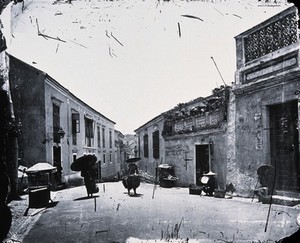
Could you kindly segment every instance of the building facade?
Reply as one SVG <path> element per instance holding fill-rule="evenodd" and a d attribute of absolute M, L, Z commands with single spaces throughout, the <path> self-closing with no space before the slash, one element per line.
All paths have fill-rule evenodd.
<path fill-rule="evenodd" d="M 199 184 L 199 178 L 205 173 L 211 171 L 217 174 L 218 187 L 224 190 L 230 183 L 239 196 L 253 196 L 253 192 L 258 184 L 257 169 L 264 164 L 275 166 L 275 191 L 288 195 L 300 192 L 300 163 L 299 159 L 300 143 L 299 133 L 300 97 L 299 37 L 297 8 L 292 6 L 285 10 L 235 37 L 237 66 L 233 87 L 222 87 L 213 91 L 213 95 L 205 98 L 199 98 L 187 103 L 177 105 L 174 109 L 164 113 L 136 130 L 140 142 L 139 150 L 144 163 L 151 164 L 149 156 L 145 150 L 152 147 L 145 138 L 149 132 L 149 128 L 154 127 L 157 118 L 163 126 L 162 135 L 162 152 L 163 162 L 172 165 L 178 178 L 177 186 L 186 186 L 192 183 Z"/>
<path fill-rule="evenodd" d="M 219 187 L 225 188 L 226 165 L 228 153 L 227 144 L 227 138 L 228 104 L 230 87 L 222 87 L 214 89 L 212 95 L 204 98 L 199 98 L 184 104 L 180 104 L 172 110 L 165 113 L 164 131 L 165 149 L 165 162 L 173 166 L 175 172 L 175 176 L 179 178 L 176 185 L 183 186 L 187 186 L 191 184 L 200 185 L 200 178 L 210 171 L 216 173 L 216 175 Z"/>
<path fill-rule="evenodd" d="M 230 171 L 226 179 L 236 185 L 238 191 L 243 194 L 249 194 L 256 185 L 258 167 L 264 164 L 273 165 L 276 169 L 276 179 L 275 190 L 284 191 L 299 192 L 300 184 L 299 139 L 299 92 L 300 84 L 299 53 L 299 33 L 297 25 L 298 15 L 296 7 L 291 7 L 235 37 L 237 62 L 236 77 L 233 91 L 235 98 L 235 147 L 233 153 L 235 157 L 228 166 Z"/>
<path fill-rule="evenodd" d="M 229 93 L 230 87 L 221 86 L 213 91 L 213 95 L 205 98 L 201 97 L 186 103 L 179 104 L 174 108 L 156 117 L 136 130 L 138 141 L 138 150 L 141 157 L 141 165 L 142 169 L 155 176 L 156 169 L 159 164 L 165 163 L 172 166 L 176 177 L 178 178 L 177 183 L 178 186 L 187 186 L 191 184 L 200 184 L 200 177 L 204 174 L 210 171 L 217 173 L 218 182 L 221 188 L 225 186 L 227 156 L 229 156 L 228 150 L 225 145 L 228 143 L 227 136 L 227 125 Z"/>
<path fill-rule="evenodd" d="M 164 127 L 164 115 L 159 115 L 137 129 L 135 130 L 137 141 L 137 156 L 141 158 L 139 165 L 140 170 L 141 170 L 155 176 L 156 172 L 156 169 L 159 164 L 164 163 L 166 159 L 165 156 L 165 143 L 162 135 Z"/>
<path fill-rule="evenodd" d="M 71 163 L 85 154 L 95 154 L 98 159 L 98 178 L 104 180 L 108 180 L 115 177 L 118 172 L 116 164 L 117 160 L 117 152 L 115 144 L 115 134 L 114 127 L 115 123 L 85 103 L 47 74 L 25 63 L 13 56 L 9 56 L 10 62 L 10 72 L 9 76 L 11 84 L 12 97 L 15 108 L 15 113 L 16 119 L 22 123 L 22 133 L 19 138 L 19 164 L 29 167 L 39 162 L 48 162 L 58 168 L 58 176 L 57 180 L 67 181 L 80 174 L 70 170 Z"/>

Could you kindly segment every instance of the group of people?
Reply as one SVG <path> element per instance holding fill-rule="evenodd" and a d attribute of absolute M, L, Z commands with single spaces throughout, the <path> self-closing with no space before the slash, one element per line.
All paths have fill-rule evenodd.
<path fill-rule="evenodd" d="M 93 162 L 95 162 L 94 154 L 93 156 L 88 157 L 84 158 L 88 161 L 84 161 L 83 165 L 80 166 L 81 176 L 83 177 L 85 186 L 86 188 L 88 197 L 92 197 L 94 192 L 95 193 L 99 192 L 99 188 L 97 187 L 96 182 L 97 173 Z M 139 186 L 140 184 L 140 180 L 138 168 L 137 164 L 129 159 L 128 161 L 127 159 L 128 165 L 127 169 L 122 178 L 122 181 L 124 186 L 128 191 L 129 196 L 130 194 L 130 190 L 133 189 L 134 193 L 134 195 L 137 195 L 136 190 Z M 77 165 L 71 165 L 71 169 L 76 170 L 77 170 L 76 166 L 78 166 L 78 162 Z"/>

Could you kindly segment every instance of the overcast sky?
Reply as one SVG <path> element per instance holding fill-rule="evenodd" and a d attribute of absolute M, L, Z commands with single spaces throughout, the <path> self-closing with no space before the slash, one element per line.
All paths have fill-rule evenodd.
<path fill-rule="evenodd" d="M 277 0 L 278 5 L 263 4 L 264 1 L 254 0 L 214 0 L 182 1 L 126 0 L 112 1 L 96 0 L 84 1 L 78 0 L 68 4 L 63 1 L 35 0 L 25 0 L 22 12 L 22 3 L 9 5 L 1 15 L 9 53 L 47 73 L 82 100 L 101 113 L 117 123 L 115 128 L 125 134 L 130 133 L 157 115 L 174 107 L 179 103 L 187 102 L 201 96 L 208 96 L 214 88 L 224 84 L 211 58 L 213 57 L 227 86 L 234 82 L 235 62 L 235 36 L 290 6 L 286 1 Z M 55 38 L 45 38 L 37 34 L 38 28 L 42 34 Z"/>

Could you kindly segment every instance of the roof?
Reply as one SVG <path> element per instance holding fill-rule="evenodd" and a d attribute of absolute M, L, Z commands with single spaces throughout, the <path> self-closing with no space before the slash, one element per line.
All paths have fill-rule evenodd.
<path fill-rule="evenodd" d="M 215 97 L 215 95 L 213 94 L 206 97 L 199 97 L 197 98 L 181 104 L 188 106 L 191 106 L 197 103 L 202 104 L 200 103 L 204 104 L 203 102 L 207 101 Z M 161 117 L 163 119 L 164 114 L 166 114 L 173 111 L 178 110 L 178 105 L 173 108 L 158 115 L 144 124 L 138 128 L 133 131 L 136 132 L 139 130 L 152 123 L 157 119 Z M 225 90 L 231 87 L 231 86 L 226 85 L 224 88 Z M 218 89 L 220 88 L 215 88 Z"/>
<path fill-rule="evenodd" d="M 114 124 L 116 124 L 115 122 L 108 118 L 98 111 L 93 108 L 89 105 L 80 99 L 71 92 L 48 74 L 45 72 L 35 67 L 34 67 L 27 63 L 23 61 L 8 53 L 7 53 L 9 57 L 14 59 L 33 70 L 33 71 L 38 72 L 42 75 L 46 76 L 44 77 L 46 78 L 55 85 L 57 86 L 70 96 L 89 108 L 99 115 L 106 119 Z"/>
<path fill-rule="evenodd" d="M 162 115 L 164 114 L 160 114 L 158 115 L 144 124 L 138 128 L 133 131 L 136 132 L 144 127 L 149 124 L 153 122 L 157 119 L 161 117 L 162 118 L 164 117 Z"/>

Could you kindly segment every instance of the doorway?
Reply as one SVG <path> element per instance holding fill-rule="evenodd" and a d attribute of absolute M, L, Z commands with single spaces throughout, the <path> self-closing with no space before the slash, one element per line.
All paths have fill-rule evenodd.
<path fill-rule="evenodd" d="M 55 179 L 57 183 L 57 184 L 61 184 L 62 180 L 61 179 L 62 172 L 61 157 L 61 147 L 59 146 L 53 146 L 53 164 L 56 168 L 57 166 L 57 173 L 55 173 Z"/>
<path fill-rule="evenodd" d="M 276 175 L 275 188 L 276 190 L 293 191 L 299 191 L 300 187 L 299 178 L 300 173 L 299 152 L 299 135 L 297 127 L 298 119 L 298 104 L 297 99 L 293 101 L 277 105 L 273 105 L 269 107 L 270 121 L 270 136 L 271 158 L 272 164 L 276 169 Z"/>
<path fill-rule="evenodd" d="M 196 145 L 196 157 L 195 155 L 196 161 L 196 184 L 198 187 L 201 183 L 200 184 L 200 179 L 203 175 L 204 174 L 209 172 L 209 145 L 207 144 L 203 145 Z"/>

